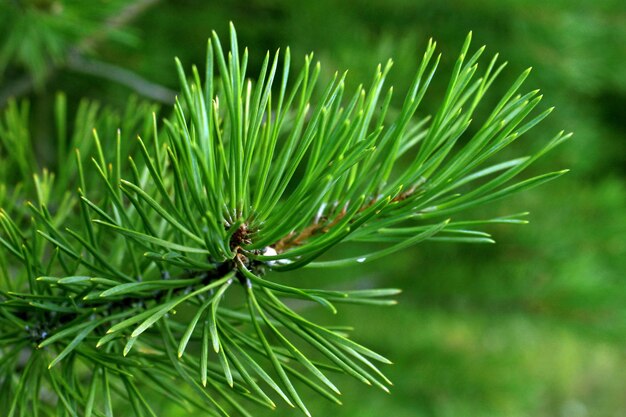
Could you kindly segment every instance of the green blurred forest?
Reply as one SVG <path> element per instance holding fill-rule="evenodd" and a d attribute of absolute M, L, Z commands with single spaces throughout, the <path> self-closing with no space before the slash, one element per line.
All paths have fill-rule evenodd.
<path fill-rule="evenodd" d="M 66 91 L 71 109 L 82 96 L 121 108 L 133 94 L 168 101 L 178 85 L 173 59 L 177 55 L 185 66 L 203 63 L 207 39 L 213 29 L 225 37 L 231 20 L 236 25 L 241 43 L 250 49 L 250 74 L 256 74 L 266 51 L 289 46 L 296 63 L 311 50 L 322 63 L 323 77 L 349 68 L 349 83 L 367 82 L 378 62 L 394 59 L 390 82 L 399 93 L 406 90 L 429 38 L 434 37 L 443 53 L 443 62 L 421 111 L 437 109 L 452 65 L 467 33 L 473 31 L 475 47 L 486 44 L 489 55 L 498 52 L 509 64 L 483 106 L 485 111 L 526 67 L 534 67 L 527 88 L 540 88 L 556 111 L 515 147 L 519 156 L 530 151 L 562 129 L 575 132 L 575 138 L 539 162 L 534 172 L 570 168 L 572 172 L 557 181 L 490 206 L 489 213 L 501 215 L 530 210 L 529 226 L 501 225 L 488 230 L 498 242 L 494 245 L 427 243 L 362 267 L 325 272 L 300 272 L 279 279 L 304 281 L 330 287 L 403 287 L 398 307 L 343 308 L 337 316 L 313 309 L 310 314 L 327 323 L 355 326 L 355 338 L 396 362 L 385 370 L 395 385 L 390 396 L 345 377 L 338 382 L 344 394 L 344 407 L 338 407 L 310 393 L 308 404 L 316 416 L 472 417 L 489 416 L 614 416 L 626 414 L 626 200 L 626 3 L 622 0 L 452 0 L 439 2 L 416 0 L 253 0 L 249 1 L 153 0 L 0 0 L 0 107 L 5 107 L 10 96 L 30 98 L 34 143 L 45 161 L 55 92 Z M 282 407 L 265 415 L 296 416 L 298 412 Z M 160 415 L 176 417 L 181 411 L 164 404 Z"/>

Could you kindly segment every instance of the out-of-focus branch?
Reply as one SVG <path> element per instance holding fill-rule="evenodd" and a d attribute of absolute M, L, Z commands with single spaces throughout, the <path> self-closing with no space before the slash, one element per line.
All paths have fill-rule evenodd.
<path fill-rule="evenodd" d="M 173 104 L 177 92 L 160 85 L 151 82 L 143 78 L 137 74 L 129 70 L 109 63 L 87 59 L 79 55 L 71 55 L 65 64 L 67 68 L 76 72 L 95 76 L 113 81 L 131 88 L 139 94 L 152 100 L 167 104 Z"/>
<path fill-rule="evenodd" d="M 59 70 L 67 66 L 83 53 L 96 47 L 99 43 L 103 41 L 109 33 L 127 24 L 149 8 L 156 4 L 162 0 L 137 0 L 122 9 L 119 14 L 111 17 L 106 21 L 101 29 L 90 36 L 83 40 L 77 45 L 69 50 L 64 61 L 57 65 L 50 63 L 47 69 L 42 76 L 43 81 L 47 81 Z M 27 94 L 33 90 L 35 86 L 35 81 L 30 75 L 26 75 L 14 80 L 9 80 L 6 87 L 0 90 L 0 108 L 2 108 L 10 98 L 14 98 Z M 164 90 L 168 92 L 169 97 L 172 97 L 167 89 L 142 79 L 129 71 L 133 76 L 144 81 L 141 83 L 141 90 L 130 84 L 119 81 L 120 83 L 129 86 L 139 93 L 156 100 L 164 101 L 145 94 L 143 89 L 148 85 L 156 87 L 160 90 L 155 93 L 157 97 L 163 97 Z M 120 78 L 128 80 L 128 76 Z M 166 102 L 171 103 L 173 99 Z M 111 79 L 111 77 L 104 77 Z"/>
<path fill-rule="evenodd" d="M 136 0 L 120 11 L 120 13 L 108 19 L 101 29 L 79 43 L 74 51 L 69 53 L 73 56 L 76 52 L 80 53 L 84 52 L 94 47 L 104 39 L 112 31 L 124 26 L 151 7 L 162 0 Z"/>

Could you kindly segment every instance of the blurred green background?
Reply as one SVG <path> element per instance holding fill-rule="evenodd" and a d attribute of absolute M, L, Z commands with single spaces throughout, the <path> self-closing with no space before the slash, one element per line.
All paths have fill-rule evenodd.
<path fill-rule="evenodd" d="M 350 69 L 349 83 L 368 82 L 375 66 L 391 57 L 395 63 L 390 79 L 400 100 L 430 36 L 437 40 L 445 58 L 421 111 L 437 109 L 453 62 L 467 32 L 473 30 L 475 47 L 486 44 L 490 55 L 497 52 L 510 63 L 486 101 L 491 105 L 525 67 L 534 67 L 526 88 L 540 88 L 556 111 L 516 146 L 520 156 L 563 129 L 576 132 L 574 139 L 541 161 L 535 171 L 571 168 L 571 173 L 555 182 L 484 209 L 491 214 L 507 214 L 530 210 L 531 225 L 491 227 L 498 244 L 477 246 L 428 243 L 363 267 L 321 273 L 310 270 L 285 277 L 321 286 L 398 287 L 405 289 L 394 308 L 345 308 L 336 317 L 314 309 L 308 313 L 329 324 L 355 325 L 355 338 L 395 361 L 386 371 L 395 385 L 390 396 L 346 378 L 340 379 L 345 405 L 339 408 L 311 393 L 308 397 L 311 411 L 318 416 L 435 416 L 439 417 L 522 416 L 614 416 L 626 414 L 626 197 L 626 3 L 622 0 L 459 0 L 439 1 L 389 0 L 301 1 L 279 0 L 228 1 L 2 0 L 0 4 L 0 107 L 9 96 L 31 97 L 36 142 L 41 145 L 49 137 L 50 111 L 56 90 L 67 91 L 70 104 L 85 96 L 120 107 L 134 91 L 106 75 L 90 74 L 70 59 L 74 53 L 105 66 L 110 65 L 162 87 L 162 99 L 178 86 L 172 57 L 178 56 L 186 66 L 203 63 L 207 37 L 214 28 L 224 39 L 229 20 L 236 24 L 241 44 L 250 48 L 250 74 L 256 73 L 266 50 L 290 45 L 296 66 L 304 54 L 314 50 L 327 78 L 337 70 Z M 257 415 L 299 415 L 285 406 L 276 411 Z M 161 415 L 177 417 L 181 411 L 164 404 Z"/>

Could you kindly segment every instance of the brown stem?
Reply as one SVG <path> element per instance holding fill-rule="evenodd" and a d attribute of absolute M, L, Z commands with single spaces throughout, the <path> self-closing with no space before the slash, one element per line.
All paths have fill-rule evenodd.
<path fill-rule="evenodd" d="M 282 253 L 291 248 L 299 246 L 303 244 L 311 238 L 319 234 L 327 233 L 331 228 L 342 220 L 348 212 L 345 206 L 329 223 L 328 218 L 322 217 L 300 231 L 299 233 L 293 232 L 282 238 L 273 246 L 277 253 Z M 396 203 L 405 200 L 414 194 L 418 187 L 413 186 L 392 199 L 390 203 Z M 361 213 L 379 200 L 377 198 L 373 198 L 359 209 L 357 213 Z"/>

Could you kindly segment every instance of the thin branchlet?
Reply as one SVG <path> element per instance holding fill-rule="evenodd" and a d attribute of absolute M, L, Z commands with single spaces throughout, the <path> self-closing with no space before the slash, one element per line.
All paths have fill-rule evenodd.
<path fill-rule="evenodd" d="M 314 237 L 319 234 L 323 234 L 328 232 L 345 217 L 348 211 L 348 206 L 344 206 L 340 211 L 330 219 L 325 215 L 318 215 L 311 224 L 307 226 L 298 233 L 292 232 L 287 235 L 271 246 L 277 253 L 281 253 L 293 248 L 306 244 L 309 239 Z M 417 192 L 417 187 L 413 186 L 391 199 L 391 204 L 401 202 L 409 198 Z M 357 211 L 361 213 L 378 201 L 378 198 L 370 198 L 368 202 Z"/>

